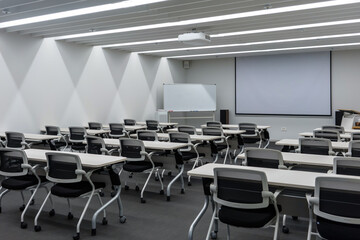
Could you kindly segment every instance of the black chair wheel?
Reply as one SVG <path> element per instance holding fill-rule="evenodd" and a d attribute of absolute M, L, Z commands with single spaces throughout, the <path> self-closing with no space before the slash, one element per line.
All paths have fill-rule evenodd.
<path fill-rule="evenodd" d="M 35 200 L 33 198 L 30 203 L 30 205 L 34 205 L 35 204 Z"/>
<path fill-rule="evenodd" d="M 129 186 L 127 185 L 125 185 L 124 189 L 127 190 L 129 190 Z"/>
<path fill-rule="evenodd" d="M 170 170 L 167 175 L 170 176 L 172 176 L 172 172 Z"/>
<path fill-rule="evenodd" d="M 102 192 L 99 192 L 99 194 L 102 198 L 103 197 L 106 195 Z"/>
<path fill-rule="evenodd" d="M 170 201 L 170 195 L 169 197 L 168 195 L 166 200 L 169 201 Z"/>
<path fill-rule="evenodd" d="M 188 182 L 188 186 L 192 186 L 191 182 Z"/>
<path fill-rule="evenodd" d="M 159 177 L 155 177 L 155 181 L 159 181 Z"/>
<path fill-rule="evenodd" d="M 298 216 L 292 216 L 292 218 L 294 221 L 298 220 Z"/>
<path fill-rule="evenodd" d="M 21 227 L 22 229 L 26 229 L 28 225 L 26 224 L 28 223 L 22 222 L 21 223 Z"/>
<path fill-rule="evenodd" d="M 67 220 L 72 220 L 74 217 L 72 213 L 70 212 L 69 211 L 67 218 L 69 219 Z"/>
<path fill-rule="evenodd" d="M 185 194 L 185 193 L 184 189 L 181 189 L 181 194 Z"/>
<path fill-rule="evenodd" d="M 73 240 L 79 240 L 80 238 L 80 233 L 75 233 L 77 234 L 73 235 Z"/>
<path fill-rule="evenodd" d="M 286 234 L 290 233 L 289 232 L 289 228 L 287 226 L 283 226 L 282 228 L 282 232 Z"/>
<path fill-rule="evenodd" d="M 19 206 L 19 209 L 20 211 L 24 211 L 25 207 L 24 203 L 20 208 Z"/>
<path fill-rule="evenodd" d="M 36 232 L 40 232 L 41 230 L 41 226 L 38 225 L 34 226 L 35 233 Z"/>
<path fill-rule="evenodd" d="M 105 218 L 103 218 L 102 221 L 102 225 L 107 225 L 108 223 L 107 219 Z"/>
<path fill-rule="evenodd" d="M 217 232 L 213 231 L 212 231 L 210 235 L 211 239 L 217 239 Z"/>
<path fill-rule="evenodd" d="M 146 203 L 146 200 L 142 198 L 141 199 L 141 203 Z"/>
<path fill-rule="evenodd" d="M 115 192 L 111 192 L 110 196 L 111 196 L 112 199 L 116 194 Z"/>
<path fill-rule="evenodd" d="M 137 185 L 135 188 L 135 189 L 137 192 L 141 190 L 140 189 Z"/>
<path fill-rule="evenodd" d="M 160 195 L 164 195 L 164 190 L 160 190 Z"/>
<path fill-rule="evenodd" d="M 132 178 L 132 175 L 129 175 L 129 178 Z"/>
<path fill-rule="evenodd" d="M 91 232 L 91 236 L 96 236 L 96 229 L 92 229 Z"/>
<path fill-rule="evenodd" d="M 125 216 L 121 216 L 120 219 L 120 223 L 125 223 L 126 221 L 126 217 Z"/>
<path fill-rule="evenodd" d="M 53 209 L 49 212 L 49 216 L 51 216 L 51 217 L 55 216 L 55 210 Z"/>

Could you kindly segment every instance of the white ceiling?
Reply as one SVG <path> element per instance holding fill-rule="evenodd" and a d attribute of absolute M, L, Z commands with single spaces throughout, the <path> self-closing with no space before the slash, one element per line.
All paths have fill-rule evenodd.
<path fill-rule="evenodd" d="M 53 37 L 95 31 L 99 31 L 184 20 L 260 10 L 265 10 L 266 7 L 276 8 L 318 2 L 309 0 L 168 0 L 168 1 L 135 7 L 49 21 L 6 28 L 5 31 L 31 35 L 35 37 Z M 176 38 L 181 33 L 190 32 L 194 29 L 210 34 L 214 34 L 306 24 L 344 20 L 360 18 L 360 3 L 341 6 L 322 8 L 238 19 L 191 25 L 129 32 L 68 39 L 64 41 L 90 45 L 102 45 L 172 38 Z M 0 22 L 26 18 L 46 14 L 111 3 L 120 2 L 113 0 L 0 0 Z M 284 39 L 360 32 L 360 23 L 352 24 L 264 33 L 218 38 L 213 38 L 210 45 L 256 42 L 280 39 Z M 206 53 L 233 52 L 268 49 L 273 49 L 332 44 L 360 42 L 360 37 L 355 37 L 268 44 L 222 48 L 155 53 L 151 55 L 165 56 L 202 54 Z M 190 47 L 178 42 L 170 42 L 166 43 L 146 44 L 133 46 L 113 47 L 118 50 L 135 52 Z M 338 47 L 333 49 L 352 48 L 360 48 L 360 46 Z M 321 50 L 331 50 L 329 47 Z M 247 55 L 254 55 L 254 53 L 248 53 Z M 194 59 L 185 57 L 184 59 Z"/>

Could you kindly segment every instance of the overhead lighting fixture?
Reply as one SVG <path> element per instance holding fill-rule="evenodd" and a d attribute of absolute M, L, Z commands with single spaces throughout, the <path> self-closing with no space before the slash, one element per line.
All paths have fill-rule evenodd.
<path fill-rule="evenodd" d="M 139 54 L 143 54 L 162 53 L 166 52 L 187 51 L 193 50 L 212 49 L 223 48 L 234 47 L 247 46 L 260 45 L 278 43 L 294 42 L 299 41 L 321 40 L 327 39 L 338 38 L 353 37 L 360 36 L 360 33 L 351 33 L 347 34 L 340 34 L 334 35 L 318 36 L 310 37 L 296 38 L 288 39 L 274 40 L 264 41 L 254 42 L 250 42 L 235 44 L 213 45 L 215 46 L 203 46 L 195 47 L 179 48 L 169 49 L 155 50 L 136 52 Z"/>
<path fill-rule="evenodd" d="M 120 2 L 116 3 L 113 3 L 84 8 L 78 9 L 49 14 L 33 17 L 16 20 L 0 23 L 0 28 L 5 28 L 35 23 L 53 20 L 72 17 L 89 14 L 101 12 L 114 10 L 134 7 L 149 4 L 167 1 L 168 0 L 141 0 L 143 1 L 135 0 L 128 0 Z"/>
<path fill-rule="evenodd" d="M 66 35 L 53 38 L 56 40 L 61 40 L 75 38 L 87 37 L 99 35 L 104 35 L 118 33 L 130 32 L 134 31 L 147 30 L 170 27 L 182 26 L 213 22 L 251 17 L 281 13 L 313 9 L 328 7 L 332 7 L 342 5 L 351 4 L 360 2 L 360 0 L 334 0 L 332 1 L 327 1 L 307 4 L 292 6 L 278 8 L 274 8 L 240 13 L 230 14 L 218 16 L 201 18 L 196 19 L 184 20 L 175 22 L 171 22 L 154 24 L 139 26 L 116 29 L 100 31 L 92 33 L 85 33 Z"/>
<path fill-rule="evenodd" d="M 285 48 L 270 49 L 258 50 L 251 50 L 247 51 L 229 52 L 218 53 L 200 54 L 191 55 L 175 56 L 170 56 L 166 58 L 176 59 L 179 59 L 199 57 L 217 56 L 232 55 L 242 54 L 255 53 L 277 52 L 281 51 L 302 50 L 310 49 L 325 48 L 343 47 L 350 46 L 355 46 L 360 45 L 360 41 L 356 43 L 335 44 L 324 45 L 299 47 Z"/>
<path fill-rule="evenodd" d="M 171 38 L 167 39 L 163 39 L 153 40 L 144 41 L 132 42 L 124 43 L 114 44 L 104 45 L 98 46 L 104 48 L 120 47 L 136 45 L 153 44 L 161 43 L 170 42 L 178 41 L 178 38 Z"/>

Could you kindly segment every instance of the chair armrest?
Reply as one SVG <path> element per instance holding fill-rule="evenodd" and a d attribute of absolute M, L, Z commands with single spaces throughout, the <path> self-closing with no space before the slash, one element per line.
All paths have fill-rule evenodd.
<path fill-rule="evenodd" d="M 25 149 L 29 149 L 32 144 L 29 144 L 25 142 L 21 142 L 21 144 Z"/>
<path fill-rule="evenodd" d="M 329 155 L 331 156 L 335 156 L 335 152 L 333 151 L 329 151 Z"/>
<path fill-rule="evenodd" d="M 319 205 L 319 198 L 314 197 L 313 198 L 311 194 L 306 194 L 306 197 L 309 207 L 313 205 Z"/>
<path fill-rule="evenodd" d="M 76 171 L 75 169 L 75 174 L 80 175 L 86 175 L 86 172 L 83 170 L 81 170 L 77 169 Z"/>
<path fill-rule="evenodd" d="M 210 192 L 214 193 L 217 192 L 217 186 L 216 188 L 215 184 L 211 183 L 213 184 L 210 184 Z"/>
<path fill-rule="evenodd" d="M 300 148 L 296 148 L 298 149 L 295 149 L 295 153 L 300 153 Z"/>
<path fill-rule="evenodd" d="M 346 152 L 345 155 L 347 157 L 351 157 L 352 153 L 351 155 L 351 152 Z"/>
<path fill-rule="evenodd" d="M 32 166 L 30 164 L 26 164 L 25 163 L 21 164 L 21 167 L 25 169 L 32 169 Z"/>
<path fill-rule="evenodd" d="M 328 170 L 327 172 L 328 174 L 332 174 L 333 172 L 333 170 Z"/>
<path fill-rule="evenodd" d="M 284 165 L 278 165 L 278 169 L 288 170 L 288 168 Z"/>
<path fill-rule="evenodd" d="M 109 151 L 105 148 L 101 148 L 100 150 L 103 154 L 108 155 L 110 155 Z"/>

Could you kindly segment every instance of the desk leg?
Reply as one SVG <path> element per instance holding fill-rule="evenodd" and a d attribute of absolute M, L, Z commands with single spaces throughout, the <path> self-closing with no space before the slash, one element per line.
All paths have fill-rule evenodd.
<path fill-rule="evenodd" d="M 182 175 L 184 171 L 184 164 L 182 164 L 181 166 L 180 164 L 180 169 L 179 174 L 174 177 L 172 181 L 168 184 L 167 189 L 167 201 L 170 201 L 170 190 L 172 185 L 177 179 L 181 177 L 181 182 L 182 186 L 181 193 L 184 193 L 184 183 L 182 177 Z"/>
<path fill-rule="evenodd" d="M 203 206 L 201 210 L 191 225 L 189 229 L 188 236 L 188 240 L 192 240 L 193 238 L 193 234 L 194 230 L 198 223 L 205 213 L 208 207 L 209 203 L 210 196 L 206 195 L 205 196 L 205 201 Z"/>

